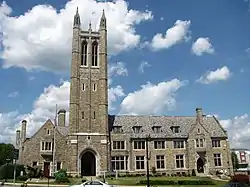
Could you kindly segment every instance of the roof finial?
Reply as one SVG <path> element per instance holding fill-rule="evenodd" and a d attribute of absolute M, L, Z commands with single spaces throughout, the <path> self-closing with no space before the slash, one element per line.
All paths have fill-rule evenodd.
<path fill-rule="evenodd" d="M 105 10 L 103 8 L 102 14 L 102 18 L 105 18 Z"/>
<path fill-rule="evenodd" d="M 92 25 L 90 20 L 89 25 L 89 30 L 93 29 L 92 28 L 91 29 Z"/>

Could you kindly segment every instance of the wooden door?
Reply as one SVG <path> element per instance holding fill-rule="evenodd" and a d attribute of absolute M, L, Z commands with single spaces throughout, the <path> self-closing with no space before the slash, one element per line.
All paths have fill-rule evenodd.
<path fill-rule="evenodd" d="M 50 175 L 50 162 L 44 162 L 44 175 L 45 177 L 49 177 Z"/>

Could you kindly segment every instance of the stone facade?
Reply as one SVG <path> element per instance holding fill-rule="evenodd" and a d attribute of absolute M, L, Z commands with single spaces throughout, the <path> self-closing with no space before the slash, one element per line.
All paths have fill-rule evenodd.
<path fill-rule="evenodd" d="M 30 139 L 26 138 L 26 121 L 22 121 L 22 131 L 17 131 L 17 145 L 20 151 L 19 163 L 27 165 L 41 165 L 45 173 L 50 173 L 62 168 L 66 169 L 69 174 L 74 175 L 101 175 L 105 172 L 114 171 L 118 171 L 121 173 L 146 173 L 146 138 L 148 141 L 150 160 L 149 159 L 150 170 L 165 174 L 190 173 L 194 170 L 198 173 L 210 174 L 214 173 L 218 170 L 223 170 L 229 174 L 232 172 L 232 165 L 228 140 L 226 131 L 222 127 L 217 119 L 213 116 L 204 116 L 201 108 L 197 108 L 194 116 L 180 117 L 182 116 L 131 116 L 127 115 L 119 116 L 112 116 L 108 114 L 107 37 L 106 19 L 104 11 L 100 20 L 99 31 L 92 31 L 90 24 L 87 31 L 81 30 L 81 23 L 78 9 L 74 17 L 73 28 L 71 72 L 69 125 L 65 125 L 65 110 L 60 110 L 58 114 L 58 124 L 54 125 L 49 119 Z M 55 150 L 51 147 L 55 141 Z M 54 159 L 55 167 L 51 167 Z"/>

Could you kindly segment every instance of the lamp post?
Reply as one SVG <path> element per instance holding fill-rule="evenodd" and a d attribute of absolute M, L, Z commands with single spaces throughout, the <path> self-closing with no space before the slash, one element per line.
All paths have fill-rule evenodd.
<path fill-rule="evenodd" d="M 148 146 L 148 142 L 151 141 L 151 138 L 149 134 L 146 138 L 146 164 L 147 178 L 147 187 L 150 187 L 149 174 L 149 153 Z"/>

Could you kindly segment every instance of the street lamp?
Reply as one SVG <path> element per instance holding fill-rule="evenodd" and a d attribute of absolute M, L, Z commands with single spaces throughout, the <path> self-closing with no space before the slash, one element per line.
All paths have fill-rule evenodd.
<path fill-rule="evenodd" d="M 148 146 L 148 142 L 151 141 L 151 138 L 149 134 L 146 138 L 146 163 L 147 177 L 147 187 L 150 187 L 149 174 L 149 153 Z"/>

